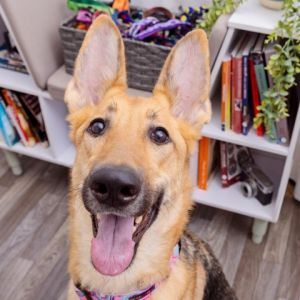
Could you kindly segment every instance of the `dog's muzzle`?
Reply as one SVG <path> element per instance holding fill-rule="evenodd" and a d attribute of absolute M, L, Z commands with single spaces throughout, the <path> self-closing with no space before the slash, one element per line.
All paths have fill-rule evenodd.
<path fill-rule="evenodd" d="M 93 171 L 85 181 L 82 193 L 83 200 L 86 208 L 91 213 L 94 236 L 91 249 L 91 260 L 96 270 L 105 275 L 117 275 L 126 270 L 131 263 L 137 250 L 139 242 L 156 218 L 158 214 L 163 195 L 162 190 L 155 192 L 150 189 L 145 188 L 143 177 L 134 170 L 126 166 L 117 166 L 107 165 Z"/>

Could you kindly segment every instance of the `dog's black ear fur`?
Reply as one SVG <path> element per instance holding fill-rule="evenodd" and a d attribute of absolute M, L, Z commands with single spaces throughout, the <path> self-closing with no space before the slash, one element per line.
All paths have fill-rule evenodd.
<path fill-rule="evenodd" d="M 113 87 L 126 88 L 126 79 L 125 58 L 123 41 L 118 29 L 109 16 L 99 16 L 93 23 L 89 29 L 84 40 L 77 58 L 74 71 L 74 75 L 67 88 L 65 95 L 65 100 L 68 105 L 71 112 L 83 106 L 95 104 L 102 99 L 106 92 Z"/>
<path fill-rule="evenodd" d="M 161 94 L 168 97 L 172 110 L 174 116 L 183 119 L 190 124 L 198 127 L 210 120 L 211 116 L 211 106 L 209 98 L 210 82 L 209 51 L 207 37 L 203 30 L 198 29 L 187 34 L 184 38 L 180 40 L 172 50 L 167 59 L 154 90 L 154 95 Z"/>

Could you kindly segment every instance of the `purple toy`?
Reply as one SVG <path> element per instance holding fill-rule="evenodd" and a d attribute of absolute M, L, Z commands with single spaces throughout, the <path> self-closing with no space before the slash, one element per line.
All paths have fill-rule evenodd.
<path fill-rule="evenodd" d="M 186 29 L 192 26 L 190 22 L 185 22 L 175 19 L 171 19 L 166 22 L 160 23 L 155 23 L 154 25 L 150 26 L 144 30 L 140 31 L 142 30 L 135 31 L 133 38 L 137 40 L 143 40 L 161 31 L 174 29 L 178 27 L 181 27 Z"/>

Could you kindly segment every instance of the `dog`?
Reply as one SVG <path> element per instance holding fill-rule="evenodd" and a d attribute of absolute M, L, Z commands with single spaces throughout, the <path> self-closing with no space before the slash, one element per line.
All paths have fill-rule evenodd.
<path fill-rule="evenodd" d="M 87 33 L 77 58 L 73 76 L 66 89 L 65 98 L 69 111 L 70 135 L 77 151 L 71 174 L 69 209 L 69 265 L 70 281 L 67 299 L 151 299 L 155 300 L 232 299 L 236 298 L 209 246 L 189 233 L 186 228 L 193 203 L 191 196 L 192 185 L 189 176 L 189 159 L 202 126 L 211 119 L 211 106 L 209 98 L 210 75 L 208 42 L 204 30 L 194 30 L 179 41 L 169 54 L 151 97 L 128 96 L 127 91 L 124 46 L 118 29 L 108 16 L 99 16 L 93 23 Z"/>

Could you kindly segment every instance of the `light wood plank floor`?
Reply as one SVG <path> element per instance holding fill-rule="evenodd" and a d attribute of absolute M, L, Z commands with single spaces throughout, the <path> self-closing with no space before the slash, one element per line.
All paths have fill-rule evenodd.
<path fill-rule="evenodd" d="M 17 300 L 63 300 L 66 296 L 66 288 L 68 280 L 67 269 L 67 201 L 68 169 L 29 158 L 23 156 L 22 161 L 25 172 L 23 176 L 19 177 L 12 175 L 0 151 L 0 300 L 12 299 Z M 250 240 L 251 219 L 246 217 L 203 206 L 196 206 L 190 227 L 194 231 L 211 245 L 219 259 L 231 284 L 235 287 L 239 300 L 300 300 L 300 204 L 292 199 L 292 185 L 290 184 L 287 192 L 280 219 L 278 223 L 270 227 L 266 238 L 261 245 L 254 245 Z"/>

